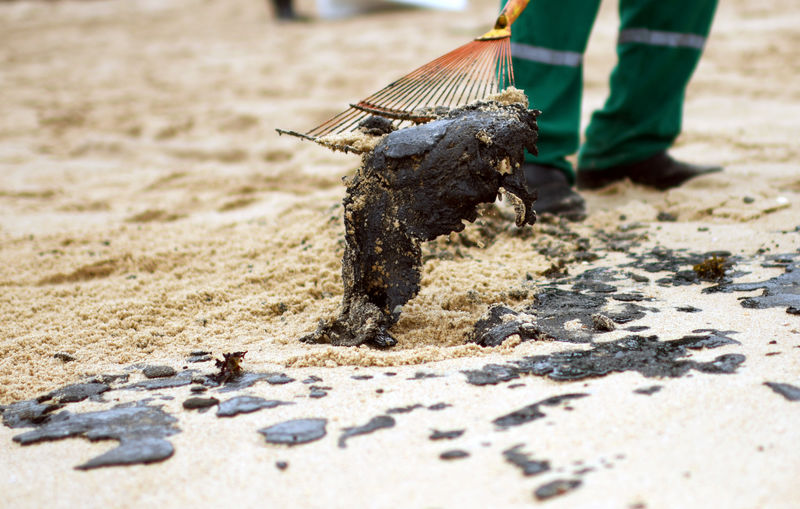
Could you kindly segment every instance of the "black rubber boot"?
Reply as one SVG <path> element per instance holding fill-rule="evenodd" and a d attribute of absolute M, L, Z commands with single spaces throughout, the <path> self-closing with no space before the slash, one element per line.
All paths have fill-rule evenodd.
<path fill-rule="evenodd" d="M 292 0 L 273 0 L 274 9 L 275 13 L 275 17 L 280 20 L 289 21 L 295 21 L 300 19 L 295 12 L 293 8 Z"/>
<path fill-rule="evenodd" d="M 678 161 L 669 156 L 666 152 L 660 152 L 642 161 L 625 165 L 621 165 L 599 170 L 577 170 L 577 188 L 582 189 L 597 189 L 626 178 L 635 183 L 661 190 L 665 190 L 676 187 L 693 178 L 699 176 L 722 171 L 722 167 L 695 165 Z"/>
<path fill-rule="evenodd" d="M 572 221 L 580 221 L 586 218 L 585 203 L 582 197 L 571 188 L 565 174 L 557 168 L 529 163 L 524 163 L 523 168 L 527 186 L 530 192 L 536 191 L 538 195 L 537 200 L 533 203 L 533 207 L 537 214 L 548 213 L 565 218 Z"/>

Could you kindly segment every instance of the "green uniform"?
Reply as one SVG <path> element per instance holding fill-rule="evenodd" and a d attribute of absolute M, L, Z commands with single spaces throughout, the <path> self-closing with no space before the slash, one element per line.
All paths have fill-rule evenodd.
<path fill-rule="evenodd" d="M 578 157 L 578 167 L 582 170 L 597 170 L 642 160 L 669 147 L 681 131 L 682 108 L 685 89 L 700 57 L 716 8 L 717 0 L 620 0 L 620 28 L 617 44 L 618 61 L 610 79 L 610 94 L 602 109 L 594 112 Z M 582 62 L 589 35 L 600 5 L 600 0 L 532 0 L 513 26 L 511 41 L 516 86 L 526 91 L 532 108 L 543 110 L 539 122 L 539 157 L 526 154 L 529 162 L 561 168 L 574 182 L 574 171 L 565 157 L 578 151 L 582 86 Z"/>

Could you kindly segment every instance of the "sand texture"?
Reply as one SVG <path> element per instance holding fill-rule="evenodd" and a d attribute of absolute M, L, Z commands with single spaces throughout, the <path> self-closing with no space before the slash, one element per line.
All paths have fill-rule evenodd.
<path fill-rule="evenodd" d="M 800 306 L 800 87 L 800 11 L 795 0 L 721 2 L 707 50 L 687 93 L 683 132 L 671 154 L 679 158 L 726 168 L 663 194 L 625 182 L 585 194 L 590 216 L 576 225 L 542 217 L 534 227 L 516 228 L 512 203 L 498 202 L 464 230 L 422 245 L 422 286 L 390 331 L 399 343 L 391 349 L 302 344 L 296 340 L 337 314 L 342 300 L 341 259 L 344 251 L 343 182 L 359 166 L 360 158 L 275 132 L 276 128 L 305 132 L 407 72 L 487 31 L 497 13 L 496 2 L 474 1 L 463 13 L 398 10 L 335 21 L 277 24 L 264 2 L 253 0 L 41 1 L 0 1 L 0 400 L 6 425 L 22 400 L 51 409 L 38 424 L 0 428 L 0 507 L 266 506 L 275 507 L 456 507 L 793 508 L 800 498 Z M 584 123 L 606 97 L 617 32 L 616 2 L 603 4 L 585 59 Z M 523 327 L 495 348 L 472 343 L 474 324 L 495 304 L 503 304 Z M 125 403 L 157 416 L 161 425 L 143 430 L 91 428 L 86 412 L 105 412 Z M 151 464 L 76 469 L 133 437 L 154 456 Z M 243 366 L 252 386 L 214 386 L 214 358 L 247 350 Z M 265 429 L 294 419 L 325 419 L 325 436 L 316 437 L 320 421 L 305 421 L 307 444 L 270 444 Z M 698 280 L 692 267 L 717 253 L 726 256 L 723 283 Z M 251 402 L 254 412 L 217 418 L 217 404 L 239 395 L 292 404 Z M 176 377 L 146 379 L 144 367 L 173 367 Z M 58 422 L 82 437 L 54 440 Z M 532 322 L 542 329 L 530 340 L 524 331 Z M 313 13 L 313 2 L 300 0 L 297 10 Z M 68 384 L 93 383 L 51 394 Z M 148 380 L 169 380 L 148 391 Z"/>

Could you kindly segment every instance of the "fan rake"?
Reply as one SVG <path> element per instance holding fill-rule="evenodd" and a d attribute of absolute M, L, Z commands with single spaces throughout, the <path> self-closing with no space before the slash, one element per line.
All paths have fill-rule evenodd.
<path fill-rule="evenodd" d="M 510 42 L 511 26 L 527 5 L 529 0 L 509 0 L 497 18 L 493 29 L 470 42 L 422 66 L 357 103 L 320 125 L 304 133 L 279 129 L 278 132 L 312 140 L 329 135 L 354 131 L 365 118 L 375 115 L 389 119 L 399 125 L 404 122 L 423 123 L 435 118 L 437 109 L 443 107 L 449 108 L 463 105 L 501 91 L 514 84 Z"/>

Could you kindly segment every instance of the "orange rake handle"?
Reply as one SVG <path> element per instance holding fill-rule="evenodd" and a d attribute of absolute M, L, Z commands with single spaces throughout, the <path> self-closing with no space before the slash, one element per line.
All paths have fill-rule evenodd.
<path fill-rule="evenodd" d="M 519 16 L 529 3 L 529 0 L 509 0 L 504 7 L 497 19 L 493 29 L 479 37 L 475 40 L 487 40 L 500 39 L 510 37 L 511 33 L 510 27 Z"/>

